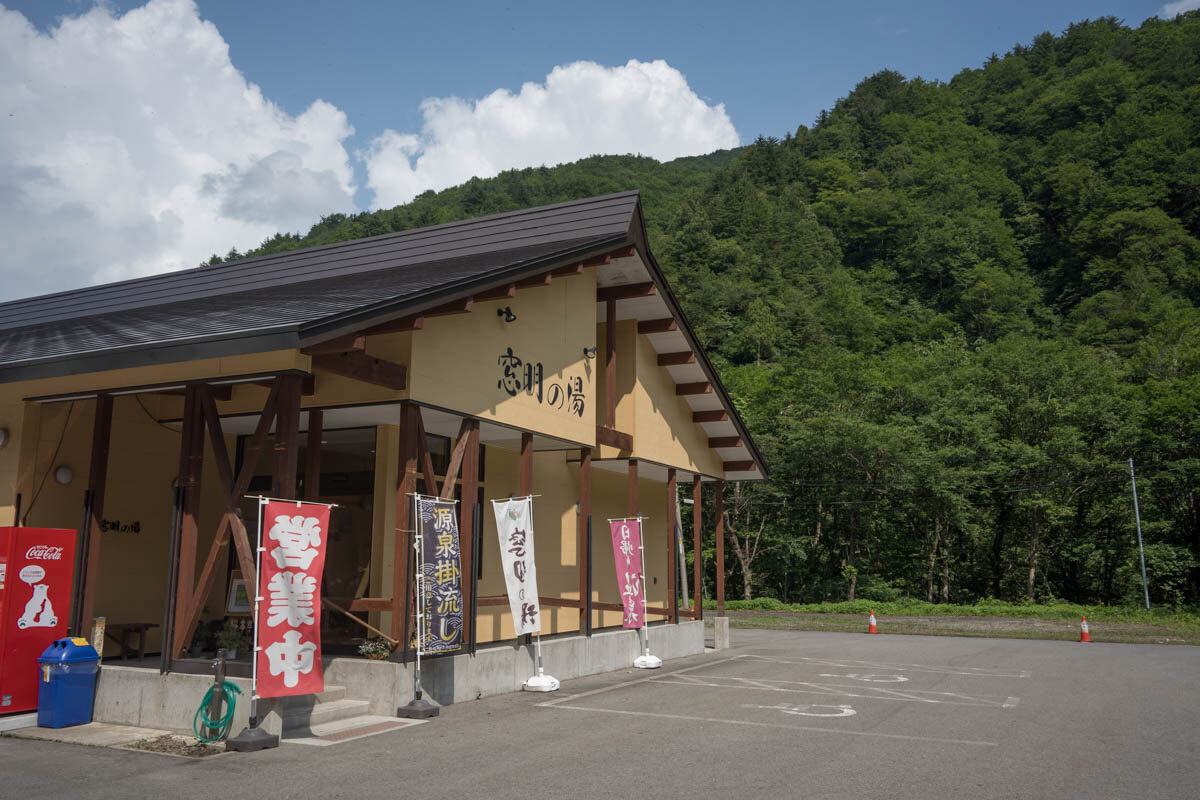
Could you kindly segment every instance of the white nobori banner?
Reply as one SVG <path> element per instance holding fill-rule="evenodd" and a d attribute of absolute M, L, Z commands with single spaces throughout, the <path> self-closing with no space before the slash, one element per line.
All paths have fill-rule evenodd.
<path fill-rule="evenodd" d="M 541 627 L 535 564 L 532 497 L 492 501 L 497 524 L 502 564 L 516 635 L 539 632 Z"/>

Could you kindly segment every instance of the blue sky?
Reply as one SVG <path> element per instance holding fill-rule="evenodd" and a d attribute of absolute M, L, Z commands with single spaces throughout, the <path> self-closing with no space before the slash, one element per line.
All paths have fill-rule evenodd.
<path fill-rule="evenodd" d="M 92 253 L 51 254 L 57 271 L 14 291 L 16 295 L 194 264 L 214 250 L 252 246 L 274 230 L 303 230 L 323 212 L 385 207 L 481 173 L 605 152 L 640 152 L 664 159 L 752 141 L 758 134 L 780 136 L 812 121 L 863 78 L 884 68 L 942 81 L 1044 31 L 1061 32 L 1073 21 L 1112 14 L 1134 27 L 1162 10 L 1165 3 L 1118 0 L 983 3 L 957 2 L 762 3 L 735 5 L 713 2 L 429 2 L 230 0 L 112 0 L 97 10 L 86 0 L 0 0 L 0 6 L 25 18 L 0 13 L 0 79 L 31 88 L 8 115 L 16 122 L 8 133 L 21 152 L 0 165 L 0 191 L 8 174 L 28 203 L 43 203 L 47 218 L 18 220 L 19 227 L 78 222 Z M 48 247 L 40 241 L 0 257 L 0 272 L 21 269 Z M 144 258 L 128 258 L 131 240 Z M 581 60 L 597 68 L 564 69 Z"/>

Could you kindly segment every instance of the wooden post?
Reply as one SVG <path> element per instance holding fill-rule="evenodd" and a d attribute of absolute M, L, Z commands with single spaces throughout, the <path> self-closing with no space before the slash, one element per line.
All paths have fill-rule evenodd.
<path fill-rule="evenodd" d="M 417 421 L 415 415 L 421 412 L 410 403 L 403 403 L 401 412 L 398 477 L 394 539 L 393 583 L 391 608 L 392 618 L 390 629 L 391 638 L 399 640 L 398 650 L 406 653 L 409 643 L 409 554 L 411 547 L 411 495 L 416 489 L 417 457 Z"/>
<path fill-rule="evenodd" d="M 715 555 L 716 567 L 716 590 L 717 616 L 725 616 L 725 573 L 724 550 L 723 485 L 723 480 L 716 480 L 715 485 L 715 494 L 714 501 L 715 505 L 716 551 Z"/>
<path fill-rule="evenodd" d="M 638 466 L 637 459 L 629 459 L 627 471 L 627 506 L 626 513 L 627 517 L 632 518 L 636 517 L 638 512 Z"/>
<path fill-rule="evenodd" d="M 318 409 L 308 411 L 308 427 L 306 443 L 305 475 L 304 482 L 304 500 L 311 502 L 317 501 L 320 495 L 320 480 L 321 444 L 323 433 L 323 411 Z"/>
<path fill-rule="evenodd" d="M 296 485 L 298 468 L 300 402 L 302 389 L 302 378 L 298 375 L 288 374 L 279 376 L 275 379 L 279 384 L 279 388 L 274 449 L 273 495 L 277 498 L 293 500 L 299 498 Z"/>
<path fill-rule="evenodd" d="M 580 600 L 580 631 L 585 632 L 590 625 L 588 605 L 589 595 L 588 576 L 590 557 L 587 526 L 591 511 L 591 469 L 592 449 L 588 447 L 581 448 L 578 529 L 579 596 Z"/>
<path fill-rule="evenodd" d="M 479 455 L 479 421 L 472 420 L 466 434 L 468 438 L 462 462 L 462 490 L 460 502 L 460 550 L 462 565 L 462 595 L 463 627 L 461 638 L 465 648 L 471 637 L 475 623 L 474 616 L 470 613 L 472 608 L 472 577 L 475 567 L 473 559 L 475 548 L 474 536 L 475 530 L 475 507 L 478 491 Z M 446 475 L 447 481 L 452 480 L 452 476 Z"/>
<path fill-rule="evenodd" d="M 113 398 L 107 394 L 98 394 L 96 401 L 95 415 L 89 472 L 89 489 L 92 501 L 87 522 L 86 547 L 81 575 L 81 610 L 76 633 L 83 636 L 90 635 L 101 547 L 101 523 L 103 513 L 112 422 Z"/>
<path fill-rule="evenodd" d="M 616 426 L 615 420 L 616 346 L 616 300 L 607 300 L 606 306 L 605 357 L 605 426 L 614 430 Z"/>
<path fill-rule="evenodd" d="M 181 441 L 179 483 L 183 491 L 183 500 L 177 561 L 175 615 L 173 630 L 175 636 L 174 653 L 182 652 L 188 644 L 183 638 L 189 636 L 188 621 L 191 617 L 198 539 L 198 522 L 204 447 L 204 423 L 199 395 L 200 387 L 194 384 L 186 386 Z"/>
<path fill-rule="evenodd" d="M 675 536 L 676 524 L 677 480 L 677 473 L 675 468 L 668 468 L 667 473 L 667 568 L 668 574 L 667 585 L 669 621 L 674 624 L 678 622 L 678 592 L 677 588 L 678 560 L 678 553 Z"/>
<path fill-rule="evenodd" d="M 520 474 L 520 496 L 525 497 L 532 495 L 533 465 L 533 433 L 523 432 L 521 439 Z"/>
<path fill-rule="evenodd" d="M 702 483 L 700 473 L 695 473 L 693 487 L 693 545 L 694 557 L 693 580 L 693 605 L 695 619 L 703 620 L 703 607 L 702 603 L 703 593 L 702 532 Z"/>

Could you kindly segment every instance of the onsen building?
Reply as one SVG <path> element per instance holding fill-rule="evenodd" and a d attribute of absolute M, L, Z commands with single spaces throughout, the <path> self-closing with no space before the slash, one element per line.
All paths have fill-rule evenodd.
<path fill-rule="evenodd" d="M 643 516 L 648 614 L 655 653 L 667 658 L 703 652 L 704 567 L 719 603 L 723 603 L 723 572 L 701 558 L 706 540 L 722 562 L 722 483 L 764 478 L 766 466 L 649 251 L 639 195 L 628 192 L 226 263 L 0 304 L 0 524 L 78 529 L 79 552 L 70 630 L 86 635 L 101 616 L 109 633 L 96 707 L 96 719 L 184 730 L 210 677 L 214 633 L 248 625 L 247 586 L 254 587 L 257 494 L 335 504 L 328 533 L 321 632 L 326 681 L 376 713 L 391 713 L 412 695 L 412 493 L 457 497 L 462 545 L 463 652 L 425 662 L 426 694 L 442 704 L 518 688 L 531 671 L 528 643 L 514 638 L 491 499 L 532 495 L 545 669 L 562 679 L 627 666 L 637 651 L 636 633 L 624 629 L 607 519 Z M 361 659 L 358 644 L 381 634 L 395 643 L 390 660 Z M 281 705 L 264 725 L 282 725 L 299 714 Z M 249 675 L 248 658 L 229 664 L 234 677 Z"/>

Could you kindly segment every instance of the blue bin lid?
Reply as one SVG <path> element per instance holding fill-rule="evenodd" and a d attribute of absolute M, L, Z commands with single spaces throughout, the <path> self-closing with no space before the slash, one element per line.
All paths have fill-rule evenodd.
<path fill-rule="evenodd" d="M 86 638 L 78 637 L 69 637 L 56 640 L 45 649 L 37 661 L 42 664 L 53 664 L 98 661 L 99 655 Z"/>

